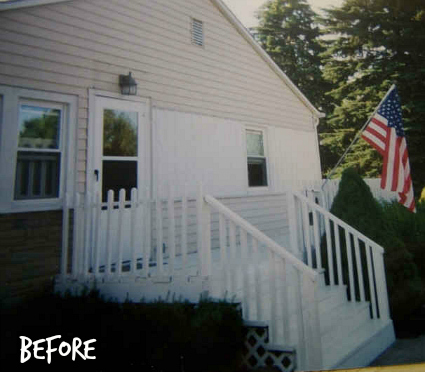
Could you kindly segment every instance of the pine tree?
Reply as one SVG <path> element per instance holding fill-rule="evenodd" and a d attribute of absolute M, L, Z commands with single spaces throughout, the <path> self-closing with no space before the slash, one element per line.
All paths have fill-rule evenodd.
<path fill-rule="evenodd" d="M 343 153 L 337 142 L 347 129 L 353 128 L 355 133 L 361 128 L 392 84 L 396 84 L 401 97 L 404 121 L 413 181 L 415 190 L 419 193 L 425 182 L 425 154 L 422 149 L 425 138 L 425 50 L 421 45 L 425 45 L 425 2 L 421 0 L 410 0 L 406 2 L 399 0 L 346 0 L 341 7 L 326 11 L 326 16 L 321 20 L 329 39 L 323 41 L 328 47 L 323 55 L 325 63 L 324 77 L 333 87 L 328 94 L 337 105 L 324 125 L 326 132 L 322 134 L 322 146 L 326 147 L 326 157 L 321 160 L 335 159 Z M 366 143 L 360 140 L 342 168 L 355 165 L 362 175 L 379 175 L 382 168 L 382 161 Z M 328 171 L 334 164 L 322 163 Z"/>
<path fill-rule="evenodd" d="M 287 75 L 291 80 L 318 109 L 325 109 L 329 100 L 325 99 L 324 93 L 327 88 L 326 83 L 322 78 L 321 65 L 319 54 L 324 51 L 319 42 L 320 30 L 314 20 L 316 15 L 305 0 L 269 0 L 256 12 L 260 23 L 256 30 L 259 42 L 275 62 Z"/>

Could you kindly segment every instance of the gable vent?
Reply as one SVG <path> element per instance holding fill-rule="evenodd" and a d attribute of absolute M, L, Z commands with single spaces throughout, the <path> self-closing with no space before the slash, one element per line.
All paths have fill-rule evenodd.
<path fill-rule="evenodd" d="M 192 43 L 196 45 L 203 46 L 204 44 L 203 26 L 203 22 L 195 19 L 192 19 Z"/>

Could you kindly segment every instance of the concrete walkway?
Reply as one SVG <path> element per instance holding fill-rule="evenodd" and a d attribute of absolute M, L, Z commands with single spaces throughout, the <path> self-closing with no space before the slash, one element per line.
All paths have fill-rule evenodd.
<path fill-rule="evenodd" d="M 399 365 L 404 364 L 425 363 L 425 335 L 422 335 L 416 338 L 401 339 L 397 339 L 395 343 L 371 364 L 371 366 L 380 366 Z M 423 367 L 425 372 L 425 364 Z"/>

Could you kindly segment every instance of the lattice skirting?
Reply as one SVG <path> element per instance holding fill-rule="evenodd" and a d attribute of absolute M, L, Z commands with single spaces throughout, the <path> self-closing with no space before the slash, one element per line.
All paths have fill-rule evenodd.
<path fill-rule="evenodd" d="M 247 370 L 251 370 L 263 367 L 273 367 L 282 372 L 293 372 L 296 367 L 296 355 L 295 351 L 281 350 L 283 349 L 275 348 L 271 349 L 269 343 L 268 330 L 268 326 L 246 326 L 246 332 L 243 365 Z"/>

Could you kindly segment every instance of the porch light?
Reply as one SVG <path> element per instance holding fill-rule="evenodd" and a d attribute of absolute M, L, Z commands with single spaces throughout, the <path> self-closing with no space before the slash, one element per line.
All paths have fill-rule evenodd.
<path fill-rule="evenodd" d="M 137 83 L 133 77 L 132 76 L 130 71 L 128 75 L 120 75 L 119 78 L 119 84 L 121 89 L 121 93 L 124 95 L 136 95 L 137 93 Z"/>

